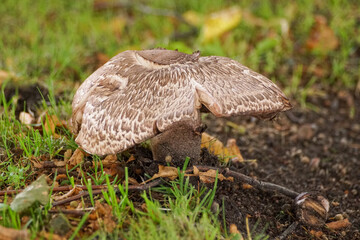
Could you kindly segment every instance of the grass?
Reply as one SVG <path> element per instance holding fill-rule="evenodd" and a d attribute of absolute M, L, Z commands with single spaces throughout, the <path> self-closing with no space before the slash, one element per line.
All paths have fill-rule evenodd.
<path fill-rule="evenodd" d="M 143 6 L 131 0 L 120 9 L 110 8 L 103 10 L 94 10 L 93 0 L 74 1 L 25 0 L 21 1 L 3 0 L 0 7 L 0 73 L 5 73 L 5 78 L 0 74 L 1 93 L 0 100 L 0 189 L 19 189 L 25 187 L 37 177 L 30 166 L 33 160 L 63 159 L 65 149 L 75 150 L 77 146 L 68 128 L 57 127 L 56 132 L 48 130 L 45 123 L 51 120 L 42 121 L 40 125 L 26 126 L 18 120 L 18 109 L 28 110 L 23 106 L 19 106 L 17 94 L 5 97 L 5 87 L 17 87 L 37 83 L 49 89 L 49 94 L 36 110 L 37 117 L 45 112 L 62 120 L 69 119 L 71 112 L 71 99 L 78 85 L 96 69 L 103 58 L 111 57 L 126 49 L 141 49 L 164 47 L 189 53 L 199 49 L 203 55 L 221 55 L 233 58 L 264 74 L 283 87 L 286 93 L 302 107 L 312 107 L 308 102 L 308 97 L 319 94 L 322 89 L 347 89 L 352 91 L 360 80 L 359 56 L 360 36 L 359 14 L 360 6 L 356 1 L 335 0 L 324 2 L 319 0 L 291 1 L 220 1 L 216 0 L 198 1 L 171 1 L 161 0 L 151 1 L 149 14 L 145 14 Z M 67 178 L 61 183 L 74 185 L 80 183 L 87 186 L 90 193 L 90 184 L 107 184 L 109 189 L 103 196 L 103 203 L 111 206 L 113 219 L 117 227 L 113 234 L 107 234 L 104 226 L 88 236 L 117 239 L 118 235 L 128 238 L 168 238 L 205 239 L 215 239 L 223 237 L 230 238 L 224 225 L 219 222 L 217 214 L 208 210 L 214 198 L 215 190 L 193 188 L 184 177 L 166 186 L 157 189 L 165 198 L 159 201 L 144 193 L 141 197 L 145 210 L 140 210 L 129 197 L 127 185 L 119 190 L 120 196 L 116 195 L 114 185 L 119 183 L 120 179 L 110 179 L 104 172 L 99 157 L 88 157 L 97 164 L 81 174 L 81 180 L 69 174 L 77 169 L 67 169 Z M 202 41 L 202 25 L 197 26 L 198 32 L 187 37 L 174 39 L 172 34 L 188 32 L 192 28 L 170 15 L 193 11 L 201 18 L 211 13 L 235 5 L 242 9 L 242 19 L 236 27 L 211 41 Z M 48 207 L 33 211 L 25 223 L 21 220 L 21 216 L 5 206 L 10 197 L 0 198 L 4 205 L 0 205 L 0 225 L 18 229 L 29 228 L 33 237 L 40 231 L 46 229 L 49 220 Z M 315 15 L 324 15 L 339 42 L 339 47 L 324 52 L 307 50 L 305 46 L 314 25 Z M 70 237 L 79 238 L 88 215 L 84 215 Z M 89 204 L 94 208 L 98 199 L 91 195 Z M 54 133 L 59 133 L 57 138 Z"/>

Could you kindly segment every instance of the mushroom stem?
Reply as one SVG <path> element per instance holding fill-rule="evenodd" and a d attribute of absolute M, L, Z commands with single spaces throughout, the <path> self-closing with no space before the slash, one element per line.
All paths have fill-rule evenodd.
<path fill-rule="evenodd" d="M 171 160 L 174 165 L 181 165 L 185 161 L 186 157 L 190 157 L 190 160 L 196 160 L 200 158 L 201 148 L 201 132 L 195 131 L 193 127 L 186 125 L 182 125 L 178 126 L 175 126 L 168 130 L 158 135 L 151 139 L 151 145 L 153 156 L 154 161 L 167 161 Z"/>

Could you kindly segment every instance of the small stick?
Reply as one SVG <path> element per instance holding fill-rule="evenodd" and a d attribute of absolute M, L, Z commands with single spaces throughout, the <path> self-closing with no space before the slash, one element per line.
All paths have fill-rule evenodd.
<path fill-rule="evenodd" d="M 48 213 L 54 213 L 52 214 L 60 213 L 72 215 L 81 216 L 85 215 L 85 213 L 90 211 L 90 212 L 94 210 L 94 208 L 90 209 L 83 209 L 85 210 L 80 209 L 76 210 L 77 209 L 58 209 L 48 210 Z"/>
<path fill-rule="evenodd" d="M 52 191 L 55 192 L 68 191 L 73 189 L 72 185 L 66 185 L 68 186 L 54 187 Z M 9 195 L 16 194 L 21 192 L 25 189 L 20 189 L 16 190 L 8 190 L 0 191 L 0 196 L 2 196 L 6 194 Z M 108 187 L 105 185 L 92 185 L 92 189 L 94 190 L 99 189 L 105 189 Z M 79 189 L 86 190 L 87 188 L 86 186 L 80 185 L 75 185 L 75 187 Z"/>
<path fill-rule="evenodd" d="M 68 185 L 66 186 L 54 187 L 52 191 L 52 192 L 56 192 L 69 191 L 73 189 L 73 187 L 72 185 Z M 16 190 L 8 190 L 0 191 L 0 196 L 2 196 L 6 194 L 9 195 L 16 194 L 21 192 L 25 189 L 20 189 Z M 94 190 L 103 189 L 107 189 L 107 185 L 93 185 L 90 187 Z M 137 189 L 141 190 L 141 188 L 145 185 L 131 185 L 130 187 L 129 185 L 129 189 Z M 81 185 L 75 185 L 75 189 L 76 188 L 84 190 L 87 190 L 87 186 Z M 116 185 L 115 185 L 116 187 L 118 186 Z"/>
<path fill-rule="evenodd" d="M 274 239 L 278 240 L 282 240 L 285 239 L 288 235 L 294 231 L 298 225 L 298 224 L 297 220 L 296 222 L 294 222 L 281 234 L 277 237 Z"/>
<path fill-rule="evenodd" d="M 161 179 L 157 179 L 148 184 L 138 185 L 134 185 L 128 186 L 128 189 L 131 190 L 146 190 L 156 186 L 160 184 L 162 180 Z M 88 192 L 84 192 L 79 194 L 63 200 L 57 201 L 52 203 L 52 206 L 56 206 L 64 204 L 81 198 L 82 197 L 90 196 Z M 102 186 L 103 188 L 93 191 L 92 194 L 95 195 L 101 194 L 103 189 L 107 189 L 106 187 Z M 119 189 L 115 189 L 116 194 L 118 191 L 119 193 Z"/>
<path fill-rule="evenodd" d="M 264 191 L 276 191 L 281 193 L 291 198 L 295 198 L 300 194 L 296 192 L 285 187 L 275 184 L 267 182 L 257 180 L 245 175 L 235 171 L 233 171 L 228 168 L 222 169 L 214 167 L 206 166 L 201 166 L 197 165 L 196 167 L 200 170 L 203 171 L 207 171 L 211 169 L 220 171 L 218 173 L 222 173 L 226 176 L 231 176 L 240 180 L 254 187 Z"/>

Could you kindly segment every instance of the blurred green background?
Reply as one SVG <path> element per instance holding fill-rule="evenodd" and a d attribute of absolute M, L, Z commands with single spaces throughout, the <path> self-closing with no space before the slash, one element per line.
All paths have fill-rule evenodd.
<path fill-rule="evenodd" d="M 360 74 L 360 5 L 358 1 L 333 0 L 329 1 L 311 0 L 283 1 L 279 0 L 265 1 L 253 1 L 211 0 L 203 1 L 185 0 L 171 1 L 165 0 L 143 1 L 84 0 L 78 1 L 69 0 L 57 1 L 39 0 L 35 1 L 29 0 L 16 1 L 12 0 L 3 0 L 0 6 L 0 84 L 9 79 L 13 85 L 39 83 L 49 88 L 54 95 L 70 92 L 69 99 L 81 82 L 97 68 L 111 57 L 124 50 L 163 47 L 190 53 L 199 49 L 203 55 L 221 55 L 236 59 L 245 65 L 267 76 L 284 88 L 285 93 L 305 106 L 309 96 L 347 88 L 352 92 L 359 91 Z"/>

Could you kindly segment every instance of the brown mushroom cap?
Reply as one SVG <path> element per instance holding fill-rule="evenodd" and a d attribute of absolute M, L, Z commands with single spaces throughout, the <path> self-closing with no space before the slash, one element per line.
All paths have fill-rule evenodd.
<path fill-rule="evenodd" d="M 72 105 L 73 113 L 71 121 L 74 133 L 78 134 L 76 141 L 84 150 L 90 153 L 101 155 L 118 153 L 144 141 L 170 128 L 175 124 L 185 124 L 195 129 L 200 123 L 200 115 L 199 110 L 203 104 L 216 116 L 221 117 L 240 115 L 250 115 L 265 118 L 274 116 L 279 112 L 289 110 L 291 106 L 288 100 L 282 92 L 272 81 L 229 58 L 213 56 L 207 57 L 199 57 L 200 53 L 187 54 L 175 51 L 159 49 L 139 51 L 126 51 L 115 56 L 86 79 L 76 92 Z"/>

